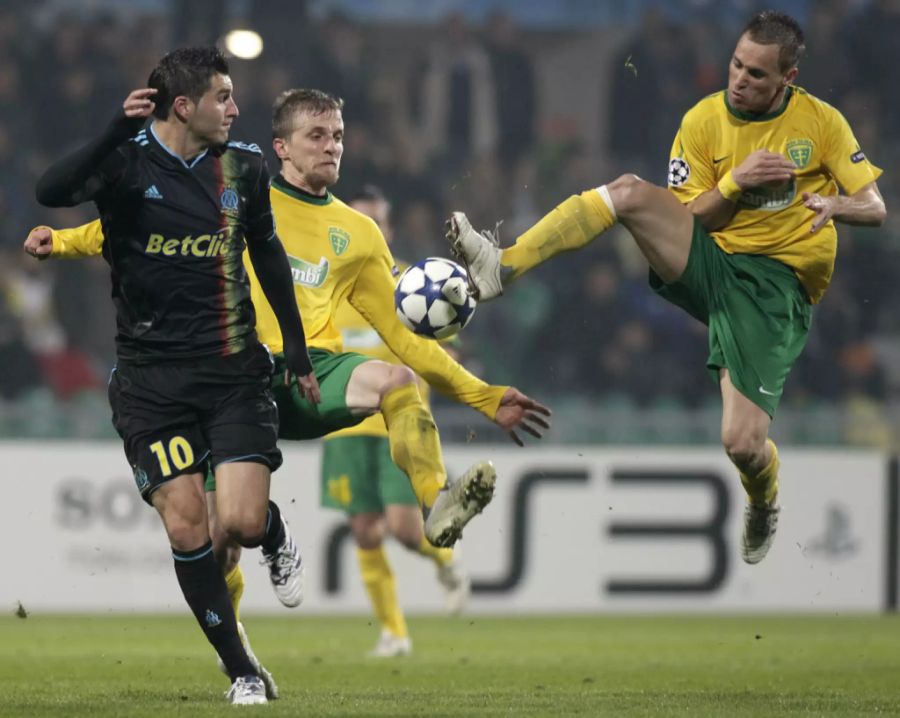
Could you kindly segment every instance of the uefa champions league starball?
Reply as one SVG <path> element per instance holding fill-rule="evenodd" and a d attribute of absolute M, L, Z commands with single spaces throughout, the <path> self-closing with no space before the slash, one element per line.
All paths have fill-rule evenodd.
<path fill-rule="evenodd" d="M 395 303 L 397 314 L 403 324 L 416 334 L 433 339 L 446 339 L 458 333 L 472 318 L 477 302 L 469 295 L 467 273 L 463 267 L 449 259 L 430 257 L 410 266 L 400 277 L 395 290 Z"/>

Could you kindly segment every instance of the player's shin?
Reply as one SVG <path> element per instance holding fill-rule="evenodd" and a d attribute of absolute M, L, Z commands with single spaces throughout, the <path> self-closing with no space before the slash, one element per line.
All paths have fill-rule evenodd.
<path fill-rule="evenodd" d="M 605 185 L 570 197 L 556 207 L 518 238 L 515 244 L 502 250 L 501 265 L 505 282 L 516 278 L 559 253 L 578 249 L 586 245 L 616 223 L 616 214 Z"/>
<path fill-rule="evenodd" d="M 406 637 L 409 632 L 397 598 L 395 579 L 383 547 L 379 546 L 373 549 L 357 548 L 357 555 L 362 579 L 372 605 L 374 613 L 382 627 L 394 637 Z"/>
<path fill-rule="evenodd" d="M 741 472 L 740 475 L 741 481 L 751 503 L 757 505 L 767 505 L 773 502 L 778 492 L 778 478 L 779 462 L 778 453 L 775 443 L 770 439 L 766 439 L 771 450 L 771 454 L 768 464 L 755 476 L 751 477 Z"/>
<path fill-rule="evenodd" d="M 240 640 L 234 613 L 229 597 L 225 580 L 213 555 L 211 541 L 199 548 L 192 551 L 173 551 L 176 575 L 183 594 L 204 633 L 224 663 L 232 681 L 239 677 L 257 675 Z"/>
<path fill-rule="evenodd" d="M 428 509 L 432 506 L 446 480 L 446 472 L 443 464 L 438 432 L 431 413 L 424 404 L 414 383 L 408 383 L 391 390 L 383 397 L 380 408 L 388 429 L 391 456 L 394 463 L 407 474 L 420 505 Z"/>

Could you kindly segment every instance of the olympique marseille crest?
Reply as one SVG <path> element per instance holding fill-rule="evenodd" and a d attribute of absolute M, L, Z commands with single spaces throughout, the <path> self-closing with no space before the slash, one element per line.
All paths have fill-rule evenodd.
<path fill-rule="evenodd" d="M 347 248 L 350 242 L 350 235 L 343 229 L 336 227 L 329 227 L 329 236 L 332 247 L 336 255 L 340 256 Z"/>

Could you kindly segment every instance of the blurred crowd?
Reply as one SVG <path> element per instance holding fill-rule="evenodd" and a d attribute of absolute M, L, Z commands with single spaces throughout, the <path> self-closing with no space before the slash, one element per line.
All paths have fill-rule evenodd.
<path fill-rule="evenodd" d="M 0 252 L 4 254 L 0 270 L 0 435 L 109 433 L 103 392 L 114 355 L 114 323 L 106 264 L 99 260 L 38 263 L 21 252 L 21 243 L 34 225 L 70 226 L 94 219 L 93 206 L 50 211 L 33 201 L 34 181 L 54 158 L 100 132 L 131 88 L 142 86 L 159 56 L 178 44 L 215 42 L 232 25 L 247 25 L 261 33 L 266 47 L 259 59 L 231 61 L 240 115 L 232 138 L 269 145 L 269 110 L 274 97 L 286 87 L 314 86 L 345 98 L 346 145 L 338 196 L 350 197 L 364 184 L 378 184 L 393 202 L 396 256 L 409 260 L 447 254 L 442 225 L 451 210 L 464 209 L 476 225 L 492 228 L 502 219 L 501 236 L 506 243 L 565 197 L 629 171 L 664 183 L 669 148 L 682 114 L 700 98 L 723 87 L 741 16 L 756 10 L 753 1 L 724 17 L 708 9 L 716 4 L 647 3 L 638 20 L 624 25 L 561 30 L 519 26 L 513 16 L 499 11 L 476 23 L 462 14 L 450 14 L 438 24 L 361 24 L 335 11 L 321 17 L 297 0 L 245 0 L 240 19 L 223 12 L 228 3 L 196 1 L 161 13 L 154 3 L 121 3 L 130 10 L 67 11 L 67 3 L 0 3 Z M 900 154 L 900 99 L 889 80 L 900 61 L 900 0 L 798 3 L 809 46 L 797 83 L 843 111 L 868 157 L 887 172 L 880 182 L 890 214 L 885 228 L 874 230 L 841 227 L 835 280 L 816 313 L 807 351 L 787 382 L 784 406 L 814 424 L 822 407 L 860 413 L 882 427 L 875 444 L 892 441 L 889 418 L 900 401 L 900 287 L 892 275 L 900 257 L 900 215 L 894 214 L 899 186 L 891 170 Z M 543 400 L 577 401 L 647 410 L 673 407 L 690 410 L 714 405 L 719 393 L 704 369 L 705 329 L 649 292 L 645 264 L 626 236 L 613 233 L 576 255 L 562 257 L 513 287 L 503 302 L 482 306 L 464 336 L 465 359 L 492 381 L 515 383 Z M 840 440 L 856 441 L 849 430 Z"/>

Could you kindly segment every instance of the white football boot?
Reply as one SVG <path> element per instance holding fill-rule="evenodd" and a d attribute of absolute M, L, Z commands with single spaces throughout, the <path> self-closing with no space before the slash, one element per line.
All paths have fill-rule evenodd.
<path fill-rule="evenodd" d="M 749 564 L 757 564 L 765 558 L 774 540 L 777 529 L 780 507 L 775 498 L 771 503 L 763 504 L 748 503 L 745 508 L 741 553 L 744 561 Z"/>
<path fill-rule="evenodd" d="M 287 607 L 295 607 L 300 605 L 303 599 L 305 572 L 300 551 L 289 530 L 287 523 L 282 519 L 284 531 L 284 540 L 273 555 L 262 549 L 263 563 L 268 566 L 270 579 L 274 591 L 281 603 Z"/>
<path fill-rule="evenodd" d="M 440 547 L 451 547 L 460 538 L 463 529 L 472 518 L 482 511 L 492 498 L 496 479 L 496 470 L 490 461 L 476 463 L 457 479 L 447 481 L 425 518 L 424 526 L 425 536 L 432 545 Z"/>
<path fill-rule="evenodd" d="M 486 301 L 494 298 L 504 293 L 501 278 L 501 250 L 499 246 L 499 237 L 497 229 L 493 231 L 486 230 L 480 233 L 475 230 L 463 212 L 453 212 L 447 223 L 446 237 L 449 240 L 452 254 L 464 263 L 468 274 L 470 294 L 479 301 Z"/>
<path fill-rule="evenodd" d="M 256 656 L 251 647 L 245 630 L 242 623 L 238 622 L 237 627 L 240 638 L 251 664 L 264 684 L 266 697 L 270 700 L 274 700 L 279 698 L 279 689 L 271 673 L 264 667 Z M 218 656 L 218 667 L 221 672 L 228 675 L 228 671 L 222 659 Z"/>
<path fill-rule="evenodd" d="M 387 629 L 383 629 L 376 646 L 366 655 L 373 658 L 388 658 L 408 656 L 412 653 L 412 645 L 410 637 L 399 637 L 392 634 Z"/>
<path fill-rule="evenodd" d="M 261 705 L 269 703 L 266 697 L 265 688 L 261 679 L 256 676 L 246 676 L 237 678 L 225 695 L 226 699 L 233 705 Z"/>

